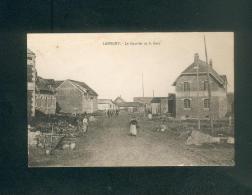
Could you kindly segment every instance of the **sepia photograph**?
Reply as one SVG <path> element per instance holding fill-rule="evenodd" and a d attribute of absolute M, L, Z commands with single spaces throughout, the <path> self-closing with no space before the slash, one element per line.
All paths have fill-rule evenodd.
<path fill-rule="evenodd" d="M 27 33 L 27 107 L 28 167 L 131 167 L 188 166 L 235 166 L 235 160 L 234 87 L 234 32 L 151 32 L 147 33 Z"/>

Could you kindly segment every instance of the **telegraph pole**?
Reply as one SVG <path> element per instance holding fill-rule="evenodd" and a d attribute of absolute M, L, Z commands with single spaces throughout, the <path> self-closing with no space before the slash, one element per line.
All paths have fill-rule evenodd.
<path fill-rule="evenodd" d="M 211 131 L 213 134 L 213 119 L 212 115 L 211 102 L 211 92 L 210 77 L 210 69 L 208 61 L 207 50 L 205 36 L 204 34 L 204 38 L 205 54 L 206 59 L 207 71 L 207 75 L 208 91 L 208 99 L 209 113 L 210 123 Z"/>

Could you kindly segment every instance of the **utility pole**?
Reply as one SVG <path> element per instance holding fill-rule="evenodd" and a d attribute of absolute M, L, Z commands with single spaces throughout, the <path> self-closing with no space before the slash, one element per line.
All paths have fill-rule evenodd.
<path fill-rule="evenodd" d="M 204 34 L 204 38 L 205 54 L 206 59 L 207 71 L 207 75 L 208 91 L 208 99 L 209 113 L 210 123 L 211 131 L 213 134 L 213 119 L 212 115 L 211 102 L 211 92 L 210 77 L 210 69 L 208 61 L 207 50 L 205 36 Z"/>
<path fill-rule="evenodd" d="M 142 95 L 144 98 L 144 89 L 143 76 L 143 72 L 142 74 Z"/>
<path fill-rule="evenodd" d="M 155 96 L 154 93 L 154 89 L 153 92 L 153 98 Z"/>

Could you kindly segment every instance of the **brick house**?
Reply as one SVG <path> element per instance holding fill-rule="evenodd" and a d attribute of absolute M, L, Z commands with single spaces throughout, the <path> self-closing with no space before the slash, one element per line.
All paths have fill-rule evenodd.
<path fill-rule="evenodd" d="M 56 110 L 56 102 L 55 89 L 53 88 L 54 84 L 54 80 L 52 79 L 44 79 L 38 76 L 36 80 L 36 93 L 35 97 L 36 97 L 35 109 L 45 114 L 55 114 Z"/>
<path fill-rule="evenodd" d="M 27 114 L 28 120 L 32 117 L 36 116 L 35 115 L 35 85 L 36 77 L 35 60 L 36 56 L 34 52 L 33 52 L 29 49 L 27 49 Z"/>
<path fill-rule="evenodd" d="M 183 71 L 177 78 L 173 84 L 175 86 L 176 96 L 176 118 L 198 118 L 200 115 L 200 118 L 209 118 L 209 106 L 208 93 L 207 70 L 208 68 L 207 63 L 199 59 L 199 55 L 195 54 L 194 58 L 194 62 Z M 227 79 L 225 75 L 220 75 L 214 70 L 212 64 L 211 59 L 209 65 L 210 84 L 211 90 L 211 106 L 213 117 L 216 119 L 225 117 L 227 110 Z M 198 70 L 198 81 L 197 78 L 197 68 Z M 199 84 L 199 90 L 197 89 Z"/>
<path fill-rule="evenodd" d="M 97 99 L 98 95 L 93 89 L 89 87 L 86 83 L 72 80 L 65 80 L 64 82 L 60 81 L 56 82 L 58 86 L 56 88 L 56 97 L 57 103 L 60 109 L 60 112 L 65 113 L 73 113 L 71 114 L 78 113 L 92 113 L 98 110 L 98 104 Z"/>

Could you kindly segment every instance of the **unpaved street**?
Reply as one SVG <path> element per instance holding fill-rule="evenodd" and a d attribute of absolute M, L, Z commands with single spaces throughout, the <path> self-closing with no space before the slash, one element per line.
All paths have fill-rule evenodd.
<path fill-rule="evenodd" d="M 234 151 L 232 146 L 223 145 L 213 146 L 187 146 L 184 144 L 185 140 L 178 137 L 171 132 L 159 132 L 155 131 L 153 121 L 148 121 L 147 119 L 139 121 L 140 128 L 137 137 L 129 136 L 129 116 L 125 113 L 121 113 L 118 117 L 112 118 L 98 117 L 96 122 L 92 122 L 88 131 L 83 137 L 79 137 L 76 144 L 77 146 L 74 151 L 68 150 L 55 150 L 54 154 L 47 156 L 37 149 L 29 155 L 30 166 L 50 166 L 85 167 L 96 167 L 103 166 L 107 167 L 120 166 L 192 166 L 225 165 L 233 165 L 233 161 Z"/>

